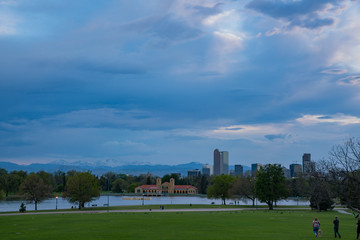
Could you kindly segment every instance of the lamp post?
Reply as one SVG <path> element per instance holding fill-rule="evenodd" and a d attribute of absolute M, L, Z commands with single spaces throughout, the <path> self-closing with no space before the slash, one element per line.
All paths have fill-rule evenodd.
<path fill-rule="evenodd" d="M 58 196 L 56 196 L 56 211 L 58 208 Z"/>

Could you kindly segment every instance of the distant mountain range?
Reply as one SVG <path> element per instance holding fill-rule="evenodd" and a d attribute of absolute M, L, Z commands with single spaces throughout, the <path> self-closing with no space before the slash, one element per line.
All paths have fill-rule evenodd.
<path fill-rule="evenodd" d="M 33 163 L 29 165 L 21 165 L 9 162 L 0 162 L 0 168 L 6 169 L 9 172 L 16 170 L 17 171 L 21 170 L 29 172 L 37 172 L 42 170 L 51 173 L 59 170 L 65 172 L 72 170 L 81 171 L 90 171 L 95 174 L 101 175 L 107 172 L 121 173 L 126 174 L 133 175 L 137 175 L 150 173 L 156 176 L 162 176 L 166 174 L 177 173 L 181 173 L 181 176 L 187 176 L 187 170 L 202 169 L 202 163 L 192 162 L 184 164 L 172 165 L 134 165 L 112 166 L 108 164 L 104 163 L 100 164 L 95 164 L 80 162 L 71 163 L 63 161 L 56 161 L 58 162 L 44 163 L 46 164 L 37 163 Z M 244 172 L 251 169 L 250 167 L 244 166 Z"/>

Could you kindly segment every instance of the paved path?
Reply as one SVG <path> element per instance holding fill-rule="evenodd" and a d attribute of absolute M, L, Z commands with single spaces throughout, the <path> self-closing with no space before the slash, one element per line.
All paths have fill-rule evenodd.
<path fill-rule="evenodd" d="M 2 216 L 29 215 L 33 215 L 56 214 L 95 214 L 111 212 L 112 213 L 134 213 L 157 212 L 155 213 L 164 212 L 221 212 L 230 211 L 263 210 L 267 210 L 264 208 L 190 208 L 188 209 L 166 209 L 162 210 L 158 209 L 141 209 L 119 210 L 97 210 L 75 211 L 63 211 L 41 212 L 37 212 L 15 213 L 8 213 L 0 214 L 0 218 Z M 308 208 L 275 208 L 274 211 L 291 210 L 311 210 Z M 347 214 L 352 214 L 346 211 L 345 212 L 346 208 L 341 208 L 337 209 L 333 209 L 340 213 Z"/>
<path fill-rule="evenodd" d="M 336 211 L 340 213 L 345 214 L 351 215 L 353 214 L 347 211 L 344 210 L 346 209 L 333 209 Z"/>

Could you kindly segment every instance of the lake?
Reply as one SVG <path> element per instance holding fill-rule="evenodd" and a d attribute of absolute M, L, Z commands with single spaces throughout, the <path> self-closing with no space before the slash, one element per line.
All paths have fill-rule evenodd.
<path fill-rule="evenodd" d="M 151 200 L 144 200 L 144 205 L 181 204 L 213 204 L 221 205 L 222 201 L 219 199 L 209 199 L 205 197 L 195 196 L 162 196 L 160 197 L 151 197 Z M 54 198 L 47 199 L 38 204 L 38 210 L 53 210 L 57 208 L 60 209 L 70 209 L 73 205 L 75 208 L 75 204 L 70 203 L 65 198 L 58 197 L 58 199 Z M 0 203 L 0 212 L 18 211 L 21 203 L 23 202 L 27 204 L 26 205 L 26 210 L 35 210 L 35 207 L 33 203 L 27 203 L 25 201 L 17 200 L 13 201 L 11 200 L 7 201 L 3 200 Z M 122 198 L 130 198 L 135 196 L 109 196 L 109 206 L 127 206 L 142 205 L 143 200 L 128 200 Z M 309 200 L 295 200 L 291 199 L 289 200 L 282 200 L 278 202 L 278 205 L 287 206 L 293 205 L 304 206 L 309 206 Z M 98 206 L 106 206 L 108 199 L 108 195 L 103 195 L 89 203 L 85 203 L 85 207 Z M 250 201 L 240 201 L 240 205 L 250 205 L 253 203 Z M 234 204 L 234 200 L 227 200 L 226 203 L 229 204 Z M 258 205 L 264 205 L 266 204 L 257 202 Z"/>

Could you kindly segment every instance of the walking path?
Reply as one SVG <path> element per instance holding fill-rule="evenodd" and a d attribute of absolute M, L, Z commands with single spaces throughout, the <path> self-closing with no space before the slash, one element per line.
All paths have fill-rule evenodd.
<path fill-rule="evenodd" d="M 3 216 L 29 215 L 33 215 L 56 214 L 95 214 L 111 212 L 112 213 L 133 213 L 156 212 L 156 213 L 163 212 L 216 212 L 235 211 L 258 210 L 267 210 L 263 208 L 190 208 L 188 209 L 163 209 L 165 210 L 157 209 L 141 209 L 119 210 L 97 210 L 75 211 L 61 211 L 41 212 L 37 212 L 15 213 L 8 213 L 0 214 L 0 217 Z M 309 208 L 275 208 L 274 211 L 287 210 L 309 210 Z M 342 208 L 338 209 L 334 209 L 337 211 L 344 214 L 352 214 L 346 211 L 345 212 L 346 208 Z"/>
<path fill-rule="evenodd" d="M 344 210 L 346 209 L 336 209 L 334 210 L 340 213 L 345 214 L 351 215 L 353 214 L 347 211 Z"/>

